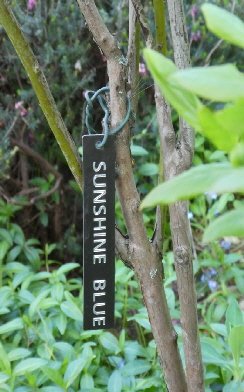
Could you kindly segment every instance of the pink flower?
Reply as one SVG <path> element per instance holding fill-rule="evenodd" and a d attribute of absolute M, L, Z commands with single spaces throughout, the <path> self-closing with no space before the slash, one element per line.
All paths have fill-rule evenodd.
<path fill-rule="evenodd" d="M 144 63 L 139 63 L 139 74 L 142 76 L 147 76 L 147 71 L 146 67 Z"/>
<path fill-rule="evenodd" d="M 21 106 L 22 108 L 23 102 L 22 101 L 17 101 L 19 102 L 15 103 L 15 109 L 18 110 Z"/>
<path fill-rule="evenodd" d="M 28 0 L 27 8 L 30 10 L 31 10 L 35 7 L 36 3 L 36 1 L 34 0 Z"/>
<path fill-rule="evenodd" d="M 107 60 L 106 56 L 102 55 L 102 60 L 103 62 L 107 62 Z"/>
<path fill-rule="evenodd" d="M 196 33 L 192 32 L 191 31 L 190 37 L 191 41 L 195 41 L 196 42 L 200 40 L 201 36 L 201 31 L 199 30 L 198 29 Z"/>
<path fill-rule="evenodd" d="M 28 114 L 27 109 L 23 108 L 22 108 L 20 112 L 21 117 L 22 116 L 26 116 L 27 112 Z"/>
<path fill-rule="evenodd" d="M 30 132 L 28 135 L 28 141 L 29 145 L 33 146 L 34 142 L 34 137 L 33 133 Z"/>
<path fill-rule="evenodd" d="M 90 90 L 84 90 L 82 93 L 82 94 L 85 99 L 86 92 Z"/>
<path fill-rule="evenodd" d="M 193 19 L 194 17 L 195 19 L 196 13 L 197 15 L 197 10 L 196 6 L 194 6 L 190 9 L 190 13 Z"/>
<path fill-rule="evenodd" d="M 26 116 L 28 112 L 26 108 L 24 108 L 23 103 L 23 101 L 17 101 L 19 102 L 15 103 L 15 109 L 18 110 L 19 114 L 22 116 Z"/>

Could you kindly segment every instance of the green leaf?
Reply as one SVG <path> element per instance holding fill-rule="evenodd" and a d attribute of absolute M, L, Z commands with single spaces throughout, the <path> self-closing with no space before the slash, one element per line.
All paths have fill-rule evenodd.
<path fill-rule="evenodd" d="M 125 343 L 124 352 L 125 358 L 127 362 L 130 362 L 136 359 L 136 357 L 147 357 L 148 355 L 148 354 L 147 350 L 143 347 L 136 341 L 126 341 Z"/>
<path fill-rule="evenodd" d="M 141 146 L 137 145 L 131 144 L 131 148 L 130 146 L 132 156 L 145 156 L 149 154 L 149 152 Z"/>
<path fill-rule="evenodd" d="M 51 273 L 46 271 L 41 271 L 43 272 L 39 272 L 35 274 L 31 280 L 34 281 L 42 280 L 47 279 L 52 277 L 52 274 Z"/>
<path fill-rule="evenodd" d="M 34 178 L 29 180 L 29 183 L 32 185 L 40 187 L 44 184 L 48 183 L 47 182 L 44 178 L 40 177 L 36 177 Z"/>
<path fill-rule="evenodd" d="M 11 367 L 10 360 L 5 350 L 4 349 L 3 345 L 0 342 L 0 369 L 6 372 L 7 374 L 11 375 Z"/>
<path fill-rule="evenodd" d="M 137 382 L 136 386 L 135 391 L 142 391 L 142 392 L 146 391 L 150 392 L 151 391 L 155 392 L 159 391 L 159 389 L 155 387 L 157 387 L 161 386 L 162 381 L 158 378 L 153 377 L 149 378 L 143 379 L 138 379 L 136 380 Z M 152 386 L 155 386 L 153 387 L 155 388 L 151 389 Z"/>
<path fill-rule="evenodd" d="M 31 304 L 29 308 L 29 316 L 31 319 L 34 315 L 39 309 L 43 300 L 43 299 L 47 297 L 51 290 L 49 289 L 45 291 L 40 293 Z"/>
<path fill-rule="evenodd" d="M 81 390 L 78 391 L 81 392 L 104 392 L 104 389 L 96 388 L 85 388 Z"/>
<path fill-rule="evenodd" d="M 232 14 L 224 9 L 208 3 L 202 5 L 201 9 L 203 13 L 208 29 L 220 38 L 225 40 L 233 44 L 244 48 L 244 23 L 236 16 Z"/>
<path fill-rule="evenodd" d="M 86 363 L 86 359 L 82 357 L 81 357 L 69 363 L 69 364 L 64 375 L 64 381 L 66 384 L 66 388 L 68 388 L 74 381 L 79 374 L 80 374 Z"/>
<path fill-rule="evenodd" d="M 24 250 L 25 255 L 30 263 L 36 268 L 39 266 L 40 259 L 38 251 L 36 248 L 29 246 L 31 247 L 25 247 Z"/>
<path fill-rule="evenodd" d="M 172 76 L 177 70 L 177 69 L 173 62 L 157 52 L 150 49 L 145 49 L 143 52 L 145 58 L 149 69 L 151 73 L 163 94 L 168 101 L 187 122 L 191 125 L 197 130 L 198 130 L 200 126 L 198 121 L 196 112 L 202 105 L 196 95 L 185 89 L 181 87 L 170 80 Z"/>
<path fill-rule="evenodd" d="M 124 329 L 120 332 L 119 339 L 119 345 L 122 351 L 124 349 L 125 341 L 125 331 Z"/>
<path fill-rule="evenodd" d="M 146 164 L 141 165 L 139 169 L 139 174 L 143 175 L 144 176 L 150 176 L 158 174 L 158 165 L 157 165 L 154 163 L 144 163 Z"/>
<path fill-rule="evenodd" d="M 6 382 L 10 377 L 10 376 L 5 373 L 0 373 L 0 386 Z"/>
<path fill-rule="evenodd" d="M 151 367 L 150 363 L 146 360 L 143 360 L 137 359 L 133 361 L 130 361 L 132 362 L 126 364 L 121 370 L 121 375 L 124 377 L 132 376 L 145 373 L 149 370 L 151 369 Z"/>
<path fill-rule="evenodd" d="M 100 335 L 99 339 L 103 347 L 117 354 L 118 353 L 121 351 L 120 348 L 118 339 L 112 334 L 109 332 L 105 332 Z"/>
<path fill-rule="evenodd" d="M 0 261 L 2 261 L 6 255 L 10 246 L 9 242 L 5 240 L 4 240 L 0 242 Z"/>
<path fill-rule="evenodd" d="M 50 298 L 46 298 L 41 301 L 40 306 L 39 308 L 42 309 L 46 310 L 52 308 L 57 307 L 59 304 L 59 302 L 53 298 L 48 297 Z"/>
<path fill-rule="evenodd" d="M 170 76 L 170 80 L 177 85 L 203 98 L 219 102 L 229 102 L 244 96 L 244 75 L 240 72 L 238 70 L 234 64 L 226 64 L 217 66 L 188 68 L 174 73 Z M 186 115 L 182 117 L 186 119 Z"/>
<path fill-rule="evenodd" d="M 93 345 L 94 345 L 95 342 L 91 343 L 86 344 L 82 352 L 82 359 L 83 357 L 86 361 L 84 369 L 84 371 L 87 371 L 92 362 L 92 360 L 96 357 L 93 353 L 93 351 L 91 347 L 90 348 L 90 344 Z"/>
<path fill-rule="evenodd" d="M 48 214 L 46 212 L 42 212 L 44 213 L 41 213 L 40 217 L 40 221 L 43 226 L 46 227 L 47 227 L 48 223 Z"/>
<path fill-rule="evenodd" d="M 54 348 L 55 348 L 60 351 L 62 357 L 65 358 L 67 356 L 72 356 L 74 353 L 74 349 L 69 343 L 65 342 L 57 342 L 55 343 L 54 344 Z"/>
<path fill-rule="evenodd" d="M 227 337 L 227 330 L 225 325 L 223 324 L 217 323 L 213 323 L 211 324 L 210 325 L 210 326 L 214 332 L 215 332 L 225 337 Z"/>
<path fill-rule="evenodd" d="M 109 378 L 108 383 L 108 392 L 121 392 L 123 383 L 122 380 L 122 378 L 120 373 L 117 369 L 116 371 L 115 369 Z"/>
<path fill-rule="evenodd" d="M 8 230 L 7 230 L 3 228 L 1 228 L 0 231 L 0 237 L 1 237 L 8 242 L 11 247 L 13 244 L 13 240 L 11 235 Z"/>
<path fill-rule="evenodd" d="M 236 327 L 241 325 L 244 326 L 244 324 L 243 315 L 241 310 L 236 299 L 233 299 L 229 306 L 228 307 L 226 313 L 226 325 L 228 336 L 230 332 L 232 326 Z"/>
<path fill-rule="evenodd" d="M 80 387 L 83 392 L 83 389 L 90 389 L 94 388 L 94 381 L 92 375 L 90 373 L 86 373 L 81 377 L 80 386 Z"/>
<path fill-rule="evenodd" d="M 43 387 L 38 390 L 41 392 L 63 392 L 64 390 L 63 388 L 52 386 L 46 386 L 48 387 Z"/>
<path fill-rule="evenodd" d="M 241 382 L 236 380 L 237 381 L 232 381 L 224 386 L 223 391 L 224 392 L 240 392 L 242 391 L 241 386 L 242 388 Z"/>
<path fill-rule="evenodd" d="M 80 264 L 76 263 L 68 263 L 66 264 L 65 264 L 58 268 L 59 269 L 55 272 L 56 276 L 61 276 L 59 275 L 64 274 L 76 268 L 80 267 Z"/>
<path fill-rule="evenodd" d="M 52 298 L 56 299 L 59 302 L 61 302 L 63 298 L 64 289 L 64 285 L 60 282 L 55 282 L 57 283 L 54 283 L 51 289 L 51 294 Z"/>
<path fill-rule="evenodd" d="M 67 316 L 62 312 L 58 312 L 60 313 L 56 316 L 55 321 L 56 325 L 59 330 L 60 334 L 63 335 L 66 329 L 67 323 Z"/>
<path fill-rule="evenodd" d="M 20 318 L 16 318 L 6 323 L 1 326 L 0 327 L 0 334 L 3 334 L 18 330 L 22 329 L 23 327 L 23 322 L 22 318 L 18 317 Z"/>
<path fill-rule="evenodd" d="M 200 109 L 197 114 L 201 127 L 201 133 L 205 135 L 217 148 L 226 152 L 230 152 L 234 148 L 238 142 L 239 138 L 237 134 L 233 133 L 232 129 L 228 130 L 217 121 L 217 115 L 208 108 L 204 107 Z"/>
<path fill-rule="evenodd" d="M 128 318 L 128 321 L 133 320 L 134 320 L 140 325 L 144 328 L 148 330 L 151 330 L 151 327 L 148 316 L 146 312 L 139 312 L 141 313 L 137 313 L 133 316 Z"/>
<path fill-rule="evenodd" d="M 62 378 L 60 374 L 60 371 L 57 370 L 49 367 L 47 366 L 45 366 L 41 368 L 42 371 L 45 375 L 50 380 L 56 384 L 63 388 L 65 388 L 65 383 Z"/>
<path fill-rule="evenodd" d="M 69 317 L 73 319 L 78 321 L 82 321 L 83 319 L 83 317 L 81 311 L 76 304 L 75 305 L 73 301 L 63 301 L 61 305 L 61 309 L 64 313 L 65 314 Z"/>
<path fill-rule="evenodd" d="M 203 342 L 202 344 L 201 342 L 202 352 L 202 356 L 203 362 L 209 365 L 210 364 L 214 364 L 220 366 L 221 366 L 226 369 L 229 369 L 229 361 L 226 359 L 211 345 L 209 343 Z"/>
<path fill-rule="evenodd" d="M 244 166 L 244 143 L 242 142 L 241 142 L 237 144 L 234 149 L 230 152 L 229 156 L 229 160 L 231 163 L 233 167 L 237 167 Z"/>
<path fill-rule="evenodd" d="M 210 242 L 223 237 L 228 236 L 244 237 L 244 207 L 239 209 L 230 211 L 224 214 L 220 217 L 211 222 L 209 226 L 205 230 L 203 238 L 203 242 Z"/>
<path fill-rule="evenodd" d="M 18 293 L 18 298 L 22 303 L 27 304 L 31 304 L 34 300 L 35 298 L 31 292 L 27 290 L 20 290 Z"/>
<path fill-rule="evenodd" d="M 235 327 L 230 331 L 228 339 L 228 342 L 231 349 L 236 366 L 237 369 L 239 366 L 239 362 L 241 355 L 242 350 L 244 343 L 244 326 L 242 325 Z"/>
<path fill-rule="evenodd" d="M 23 348 L 17 348 L 12 350 L 8 353 L 8 357 L 10 361 L 14 361 L 22 359 L 30 355 L 31 355 L 31 351 L 27 349 Z"/>
<path fill-rule="evenodd" d="M 44 366 L 46 365 L 47 361 L 39 358 L 29 358 L 27 359 L 22 361 L 18 364 L 17 365 L 14 370 L 15 376 L 19 376 L 23 375 L 27 372 L 32 372 L 38 369 L 40 369 Z"/>
<path fill-rule="evenodd" d="M 9 252 L 7 257 L 7 261 L 10 262 L 16 259 L 17 257 L 20 253 L 22 249 L 21 250 L 21 246 L 17 245 L 16 246 L 12 248 Z"/>
<path fill-rule="evenodd" d="M 206 191 L 210 191 L 214 193 L 221 194 L 227 192 L 244 192 L 244 167 L 234 168 L 228 163 L 214 163 L 210 164 L 200 165 L 189 170 L 159 185 L 150 192 L 143 201 L 141 205 L 141 209 L 146 207 L 155 206 L 159 204 L 170 204 L 180 200 L 185 200 L 190 199 L 198 195 L 202 194 Z"/>
<path fill-rule="evenodd" d="M 244 133 L 244 100 L 243 98 L 239 98 L 238 100 L 233 103 L 225 105 L 224 109 L 216 111 L 215 114 L 215 118 L 218 123 L 224 128 L 230 132 L 231 132 L 243 137 Z"/>

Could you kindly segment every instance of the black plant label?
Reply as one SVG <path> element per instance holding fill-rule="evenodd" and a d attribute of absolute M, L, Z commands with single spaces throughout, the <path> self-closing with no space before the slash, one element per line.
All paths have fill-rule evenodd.
<path fill-rule="evenodd" d="M 115 251 L 115 153 L 114 136 L 110 134 L 103 148 L 97 148 L 96 144 L 102 140 L 103 135 L 85 135 L 83 138 L 83 290 L 84 306 L 83 317 L 83 330 L 108 329 L 114 327 L 114 299 Z"/>

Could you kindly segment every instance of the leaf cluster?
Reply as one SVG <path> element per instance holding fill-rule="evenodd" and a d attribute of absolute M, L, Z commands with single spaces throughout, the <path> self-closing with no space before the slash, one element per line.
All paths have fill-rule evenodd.
<path fill-rule="evenodd" d="M 145 54 L 150 70 L 165 96 L 183 118 L 197 131 L 206 137 L 220 150 L 229 153 L 230 163 L 212 164 L 195 167 L 168 182 L 160 185 L 148 195 L 142 204 L 142 208 L 153 205 L 172 203 L 182 199 L 189 199 L 206 191 L 210 191 L 219 194 L 226 192 L 244 192 L 244 187 L 242 182 L 244 161 L 244 130 L 243 126 L 244 76 L 233 64 L 229 64 L 204 68 L 200 67 L 178 71 L 172 61 L 153 51 L 146 49 Z M 208 28 L 221 38 L 226 39 L 233 44 L 244 47 L 243 37 L 244 29 L 244 24 L 239 18 L 212 4 L 204 4 L 202 8 Z M 213 240 L 223 236 L 232 234 L 242 236 L 244 235 L 243 227 L 244 209 L 236 211 L 231 211 L 214 222 L 207 230 L 204 237 L 205 241 Z M 212 101 L 227 103 L 222 110 L 213 111 L 200 101 L 199 97 Z"/>

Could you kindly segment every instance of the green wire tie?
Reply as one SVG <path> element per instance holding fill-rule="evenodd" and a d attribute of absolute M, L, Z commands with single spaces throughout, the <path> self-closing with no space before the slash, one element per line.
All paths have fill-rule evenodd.
<path fill-rule="evenodd" d="M 103 87 L 95 92 L 90 90 L 85 93 L 85 99 L 87 100 L 86 113 L 86 118 L 85 120 L 89 135 L 90 134 L 97 134 L 93 127 L 93 121 L 91 113 L 93 109 L 93 101 L 97 98 L 105 114 L 102 121 L 104 125 L 104 136 L 102 141 L 96 143 L 96 148 L 102 148 L 105 144 L 107 140 L 108 136 L 116 133 L 122 129 L 128 120 L 130 116 L 131 110 L 131 103 L 129 98 L 127 96 L 127 112 L 125 118 L 120 125 L 113 130 L 109 131 L 108 121 L 109 115 L 109 110 L 106 105 L 103 99 L 100 95 L 104 92 L 110 90 L 110 87 Z M 91 97 L 90 94 L 94 94 Z"/>

